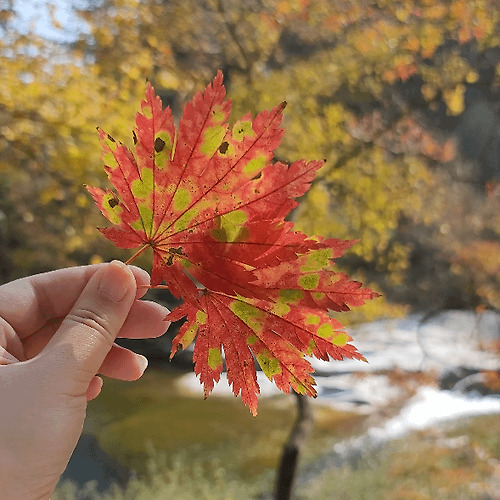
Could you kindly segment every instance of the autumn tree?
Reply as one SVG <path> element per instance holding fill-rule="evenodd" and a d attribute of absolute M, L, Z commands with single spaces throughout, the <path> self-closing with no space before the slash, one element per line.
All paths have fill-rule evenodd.
<path fill-rule="evenodd" d="M 12 17 L 6 19 L 0 43 L 0 266 L 2 280 L 63 266 L 101 260 L 111 255 L 94 234 L 98 219 L 92 216 L 91 203 L 83 188 L 83 184 L 99 178 L 100 155 L 97 147 L 95 127 L 100 124 L 118 132 L 128 130 L 123 128 L 126 117 L 133 119 L 135 108 L 131 101 L 133 96 L 143 91 L 143 85 L 118 88 L 117 83 L 100 76 L 93 65 L 87 63 L 81 54 L 32 33 L 19 33 Z"/>
<path fill-rule="evenodd" d="M 302 156 L 327 159 L 324 170 L 294 216 L 303 231 L 339 237 L 359 237 L 361 241 L 342 265 L 381 286 L 389 299 L 424 308 L 435 304 L 436 297 L 444 297 L 455 308 L 483 303 L 498 307 L 498 296 L 484 292 L 461 256 L 474 241 L 485 239 L 496 246 L 498 194 L 485 186 L 497 175 L 499 134 L 495 131 L 496 115 L 481 126 L 491 132 L 480 138 L 482 150 L 470 146 L 479 106 L 498 100 L 499 64 L 499 5 L 493 0 L 439 2 L 423 0 L 361 0 L 345 2 L 311 1 L 221 2 L 108 0 L 82 13 L 90 24 L 90 39 L 80 40 L 80 47 L 90 52 L 103 73 L 151 79 L 179 110 L 189 93 L 211 78 L 217 69 L 223 67 L 237 114 L 272 106 L 286 97 L 290 107 L 284 118 L 288 133 L 277 155 L 285 160 Z M 495 268 L 494 262 L 484 262 L 485 269 Z"/>
<path fill-rule="evenodd" d="M 98 124 L 116 135 L 127 127 L 147 78 L 178 116 L 187 98 L 210 81 L 219 67 L 223 69 L 236 116 L 274 106 L 285 98 L 289 104 L 284 118 L 288 134 L 277 154 L 280 159 L 323 158 L 327 161 L 315 184 L 293 216 L 302 231 L 362 240 L 340 264 L 363 280 L 377 284 L 389 301 L 428 307 L 446 294 L 451 305 L 498 304 L 490 252 L 478 251 L 480 245 L 497 248 L 497 192 L 493 183 L 498 163 L 497 103 L 499 82 L 498 3 L 493 0 L 430 1 L 426 0 L 285 1 L 103 0 L 81 0 L 79 14 L 87 26 L 74 42 L 61 46 L 36 37 L 18 35 L 10 23 L 2 40 L 2 172 L 10 171 L 2 179 L 4 213 L 12 214 L 2 225 L 2 237 L 10 263 L 3 268 L 28 270 L 109 257 L 109 252 L 95 239 L 94 222 L 81 183 L 97 184 L 99 163 L 95 129 Z M 483 264 L 479 273 L 471 269 L 476 255 Z M 49 235 L 48 240 L 42 235 L 42 219 Z"/>

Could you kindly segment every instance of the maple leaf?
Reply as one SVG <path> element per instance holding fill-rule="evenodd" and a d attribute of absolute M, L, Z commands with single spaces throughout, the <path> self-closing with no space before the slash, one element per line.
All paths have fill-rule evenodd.
<path fill-rule="evenodd" d="M 282 390 L 315 396 L 313 369 L 306 356 L 327 360 L 349 358 L 364 360 L 339 322 L 330 316 L 329 311 L 344 311 L 379 295 L 333 269 L 334 262 L 352 242 L 308 236 L 294 230 L 285 217 L 297 204 L 296 198 L 304 194 L 323 162 L 298 160 L 290 165 L 272 161 L 283 134 L 281 123 L 284 103 L 253 118 L 248 113 L 229 128 L 228 121 L 231 104 L 226 98 L 220 70 L 211 84 L 186 105 L 177 132 L 170 107 L 165 109 L 148 82 L 133 134 L 136 154 L 99 129 L 105 169 L 116 191 L 87 187 L 103 214 L 114 226 L 99 230 L 120 248 L 140 248 L 132 259 L 149 247 L 153 250 L 151 287 L 165 286 L 184 302 L 166 317 L 171 321 L 187 317 L 173 341 L 172 355 L 194 342 L 195 369 L 207 396 L 219 379 L 225 365 L 229 382 L 235 395 L 241 394 L 243 401 L 256 415 L 258 388 L 255 364 Z"/>

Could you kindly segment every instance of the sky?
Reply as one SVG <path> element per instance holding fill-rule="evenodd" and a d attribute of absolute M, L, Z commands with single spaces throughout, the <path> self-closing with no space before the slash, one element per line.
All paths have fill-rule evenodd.
<path fill-rule="evenodd" d="M 29 30 L 30 26 L 33 26 L 36 33 L 49 39 L 59 42 L 68 42 L 74 39 L 76 31 L 80 31 L 84 27 L 72 10 L 72 6 L 76 3 L 74 0 L 15 0 L 14 4 L 14 8 L 18 16 L 18 27 L 21 31 L 25 32 Z M 61 25 L 63 29 L 58 29 L 52 25 L 51 21 L 49 5 L 54 6 L 54 17 Z"/>

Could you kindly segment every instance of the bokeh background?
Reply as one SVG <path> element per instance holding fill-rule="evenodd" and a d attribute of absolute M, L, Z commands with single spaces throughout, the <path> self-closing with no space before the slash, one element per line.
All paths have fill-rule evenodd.
<path fill-rule="evenodd" d="M 95 228 L 105 223 L 83 185 L 106 186 L 96 125 L 131 147 L 133 122 L 148 79 L 179 120 L 185 102 L 210 82 L 219 68 L 223 70 L 229 96 L 233 101 L 233 121 L 249 111 L 254 114 L 286 100 L 284 141 L 275 156 L 283 161 L 327 159 L 324 167 L 292 216 L 297 228 L 309 234 L 360 240 L 338 263 L 339 268 L 384 295 L 343 319 L 350 323 L 444 309 L 498 310 L 500 304 L 500 5 L 496 0 L 139 0 L 0 0 L 0 283 L 26 275 L 67 266 L 100 262 L 130 256 L 112 246 Z M 201 458 L 217 445 L 228 456 L 219 442 L 227 438 L 220 428 L 234 409 L 232 400 L 195 410 L 192 401 L 169 393 L 170 371 L 160 384 L 155 373 L 136 398 L 120 384 L 104 395 L 95 424 L 157 397 L 163 386 L 171 422 L 159 418 L 150 428 L 164 429 L 151 448 L 163 449 L 161 443 L 174 441 L 175 460 L 166 459 L 171 470 L 185 470 L 197 446 Z M 238 413 L 241 424 L 261 447 L 272 444 L 273 452 L 259 454 L 241 466 L 251 478 L 274 466 L 292 419 L 293 403 L 280 403 L 257 423 Z M 121 458 L 101 433 L 98 442 L 121 464 L 131 460 L 136 468 L 145 470 L 146 456 L 159 467 L 140 439 Z M 213 425 L 201 432 L 198 441 L 186 437 L 174 440 L 176 424 L 201 411 Z M 320 417 L 314 440 L 335 439 L 330 429 L 345 431 L 358 420 L 351 416 L 323 428 Z M 214 457 L 189 468 L 199 482 Z M 222 466 L 211 469 L 213 484 L 233 484 L 218 477 Z M 194 419 L 189 430 L 191 437 L 199 424 Z M 229 494 L 213 498 L 246 498 Z M 251 439 L 244 448 L 252 455 Z M 125 440 L 135 441 L 130 430 Z M 179 413 L 170 411 L 178 403 Z"/>

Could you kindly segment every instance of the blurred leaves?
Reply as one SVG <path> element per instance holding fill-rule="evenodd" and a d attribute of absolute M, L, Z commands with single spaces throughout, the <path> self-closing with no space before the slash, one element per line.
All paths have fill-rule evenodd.
<path fill-rule="evenodd" d="M 285 118 L 286 136 L 278 154 L 280 160 L 326 158 L 326 165 L 293 216 L 302 231 L 362 241 L 340 263 L 348 272 L 384 292 L 387 303 L 408 303 L 423 308 L 450 301 L 456 306 L 499 305 L 489 290 L 497 285 L 488 270 L 488 251 L 470 250 L 499 242 L 498 191 L 484 186 L 498 175 L 500 129 L 498 115 L 500 88 L 500 6 L 496 0 L 356 0 L 331 2 L 326 0 L 210 0 L 201 3 L 194 0 L 80 0 L 78 14 L 86 29 L 75 35 L 75 41 L 62 46 L 31 34 L 18 34 L 11 9 L 1 10 L 0 73 L 0 271 L 3 280 L 29 272 L 116 257 L 116 251 L 98 238 L 95 226 L 102 223 L 86 200 L 82 184 L 103 184 L 96 125 L 116 136 L 131 137 L 130 124 L 148 78 L 177 115 L 194 90 L 203 88 L 219 68 L 223 69 L 234 109 L 233 118 L 288 101 Z M 478 102 L 491 111 L 495 121 L 481 126 L 476 123 Z M 471 127 L 478 140 L 471 141 Z"/>

